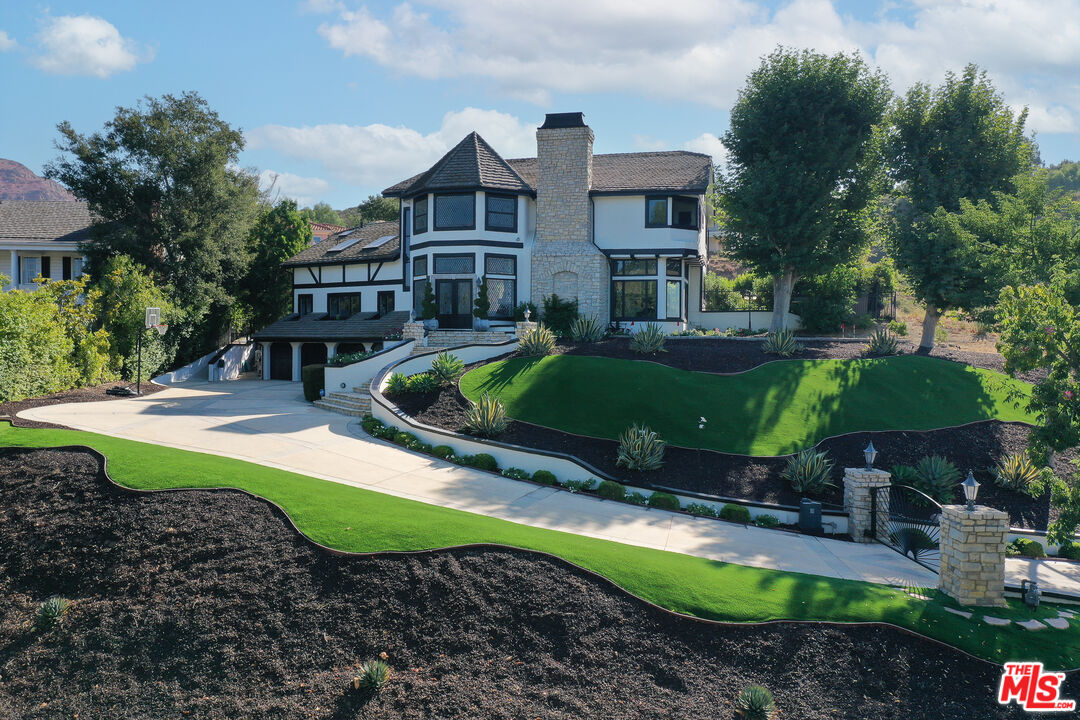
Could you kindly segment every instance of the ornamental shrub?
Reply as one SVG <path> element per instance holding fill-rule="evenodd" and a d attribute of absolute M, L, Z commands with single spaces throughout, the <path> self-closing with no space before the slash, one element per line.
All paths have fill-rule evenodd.
<path fill-rule="evenodd" d="M 481 280 L 478 286 L 477 295 L 474 301 L 474 307 L 472 313 L 474 317 L 480 320 L 487 320 L 490 309 L 490 301 L 487 277 L 485 275 Z"/>
<path fill-rule="evenodd" d="M 499 399 L 492 395 L 484 394 L 479 401 L 470 405 L 466 412 L 465 427 L 470 433 L 482 437 L 495 437 L 506 430 L 507 424 L 504 405 Z"/>
<path fill-rule="evenodd" d="M 600 497 L 607 499 L 621 501 L 625 500 L 626 494 L 626 488 L 620 483 L 614 481 L 604 480 L 597 486 L 596 494 Z"/>
<path fill-rule="evenodd" d="M 490 471 L 495 471 L 499 468 L 496 460 L 492 455 L 485 453 L 479 453 L 474 455 L 466 455 L 461 458 L 462 464 L 478 469 Z"/>
<path fill-rule="evenodd" d="M 450 458 L 454 455 L 454 451 L 450 446 L 444 445 L 439 445 L 432 448 L 431 454 L 437 457 L 444 459 Z"/>
<path fill-rule="evenodd" d="M 319 399 L 324 391 L 324 365 L 320 364 L 312 364 L 303 367 L 301 371 L 304 397 L 309 402 L 313 402 Z"/>
<path fill-rule="evenodd" d="M 913 486 L 925 493 L 940 503 L 945 504 L 950 503 L 954 500 L 956 487 L 960 483 L 961 473 L 952 463 L 942 456 L 933 455 L 922 458 L 916 466 L 916 475 Z"/>
<path fill-rule="evenodd" d="M 337 354 L 332 357 L 328 364 L 334 367 L 343 367 L 372 357 L 376 353 L 372 352 L 359 351 L 358 352 L 343 354 Z"/>
<path fill-rule="evenodd" d="M 1059 557 L 1074 560 L 1080 560 L 1080 544 L 1067 540 L 1061 544 L 1056 554 Z"/>
<path fill-rule="evenodd" d="M 525 315 L 525 311 L 528 310 L 530 314 L 530 321 L 535 322 L 539 320 L 539 316 L 536 305 L 531 302 L 523 301 L 516 306 L 514 312 L 514 318 L 515 322 L 522 322 L 526 321 Z"/>
<path fill-rule="evenodd" d="M 648 497 L 642 493 L 637 491 L 634 491 L 627 494 L 624 501 L 630 504 L 641 506 L 647 505 L 648 501 Z"/>
<path fill-rule="evenodd" d="M 833 485 L 830 480 L 833 467 L 833 461 L 829 460 L 826 452 L 807 449 L 789 459 L 781 477 L 789 482 L 792 488 L 796 493 L 817 494 L 823 493 L 826 487 Z"/>
<path fill-rule="evenodd" d="M 1042 558 L 1046 555 L 1045 550 L 1042 544 L 1035 540 L 1026 538 L 1017 538 L 1006 545 L 1006 555 L 1011 556 L 1019 556 L 1031 558 Z"/>
<path fill-rule="evenodd" d="M 917 480 L 918 476 L 918 472 L 914 467 L 907 465 L 899 464 L 892 467 L 890 471 L 892 484 L 897 484 L 913 486 Z"/>
<path fill-rule="evenodd" d="M 430 373 L 440 387 L 446 387 L 454 385 L 464 372 L 464 362 L 454 355 L 446 352 L 440 352 L 432 362 Z"/>
<path fill-rule="evenodd" d="M 728 521 L 741 523 L 745 525 L 750 523 L 751 519 L 751 515 L 749 509 L 740 505 L 729 503 L 723 506 L 720 511 L 720 518 Z"/>
<path fill-rule="evenodd" d="M 774 333 L 768 333 L 765 339 L 762 343 L 762 351 L 767 354 L 771 354 L 786 358 L 801 353 L 804 349 L 802 345 L 796 341 L 792 332 L 787 330 L 781 330 Z"/>
<path fill-rule="evenodd" d="M 779 526 L 780 522 L 779 518 L 771 514 L 760 514 L 754 518 L 753 523 L 759 527 L 766 528 L 773 528 Z"/>
<path fill-rule="evenodd" d="M 425 285 L 421 305 L 421 320 L 427 320 L 435 319 L 437 314 L 437 307 L 432 282 L 428 281 Z"/>
<path fill-rule="evenodd" d="M 630 347 L 634 352 L 641 354 L 653 354 L 664 351 L 665 339 L 665 335 L 659 324 L 655 323 L 648 323 L 640 330 L 631 336 Z"/>
<path fill-rule="evenodd" d="M 502 476 L 514 479 L 522 480 L 530 478 L 530 474 L 527 471 L 520 468 L 513 467 L 502 470 Z"/>
<path fill-rule="evenodd" d="M 675 511 L 680 509 L 680 503 L 677 497 L 670 493 L 659 491 L 655 491 L 648 498 L 648 506 L 656 508 Z"/>
<path fill-rule="evenodd" d="M 579 316 L 571 323 L 569 333 L 571 339 L 576 342 L 583 342 L 590 343 L 597 342 L 603 339 L 606 333 L 606 329 L 597 318 L 590 316 Z"/>
<path fill-rule="evenodd" d="M 867 354 L 873 356 L 889 356 L 896 355 L 899 349 L 897 338 L 886 330 L 877 329 L 870 337 L 866 349 Z"/>
<path fill-rule="evenodd" d="M 409 448 L 414 448 L 420 444 L 420 440 L 413 434 L 403 431 L 399 431 L 393 438 L 393 443 Z"/>
<path fill-rule="evenodd" d="M 535 482 L 547 485 L 557 485 L 559 484 L 556 476 L 552 472 L 545 470 L 538 470 L 532 474 L 531 480 Z"/>
<path fill-rule="evenodd" d="M 1038 486 L 1041 490 L 1041 471 L 1034 465 L 1027 452 L 1014 454 L 1006 455 L 1000 458 L 991 470 L 996 484 L 1001 487 L 1016 491 L 1030 494 L 1033 486 Z"/>
<path fill-rule="evenodd" d="M 776 708 L 774 698 L 771 692 L 763 686 L 752 685 L 743 689 L 738 698 L 736 704 L 744 720 L 769 720 L 776 714 Z"/>
<path fill-rule="evenodd" d="M 409 378 L 401 372 L 393 372 L 388 380 L 385 392 L 389 395 L 401 395 L 409 391 Z"/>
<path fill-rule="evenodd" d="M 534 328 L 523 333 L 519 340 L 518 350 L 521 355 L 528 357 L 543 357 L 551 354 L 555 350 L 556 339 L 553 333 L 548 328 L 541 324 Z"/>
<path fill-rule="evenodd" d="M 50 629 L 61 622 L 61 620 L 69 613 L 71 604 L 69 600 L 59 596 L 54 596 L 41 603 L 36 613 L 35 620 L 35 629 L 42 631 Z"/>
<path fill-rule="evenodd" d="M 907 322 L 892 320 L 887 324 L 888 331 L 898 336 L 907 336 L 908 332 Z"/>
<path fill-rule="evenodd" d="M 432 393 L 439 389 L 439 381 L 431 374 L 426 372 L 409 377 L 407 387 L 409 392 L 421 395 L 427 395 Z"/>
<path fill-rule="evenodd" d="M 354 687 L 364 692 L 373 694 L 382 690 L 389 681 L 391 672 L 388 664 L 381 660 L 369 660 L 361 664 L 358 675 L 354 680 Z"/>
<path fill-rule="evenodd" d="M 655 470 L 662 466 L 666 444 L 658 435 L 647 426 L 640 426 L 635 423 L 620 434 L 617 455 L 617 466 L 623 466 L 629 469 L 645 472 Z"/>
<path fill-rule="evenodd" d="M 578 303 L 576 299 L 566 300 L 560 298 L 554 293 L 543 298 L 541 318 L 544 324 L 553 332 L 561 336 L 568 336 L 572 322 L 578 317 Z"/>
<path fill-rule="evenodd" d="M 372 416 L 366 416 L 361 420 L 361 425 L 365 432 L 374 435 L 376 429 L 384 426 L 382 422 Z"/>
<path fill-rule="evenodd" d="M 714 506 L 710 504 L 693 502 L 686 505 L 683 509 L 692 514 L 698 516 L 715 518 L 720 515 Z"/>
<path fill-rule="evenodd" d="M 596 484 L 596 479 L 591 478 L 586 480 L 569 480 L 562 483 L 562 486 L 572 493 L 576 493 L 582 491 L 591 491 Z"/>

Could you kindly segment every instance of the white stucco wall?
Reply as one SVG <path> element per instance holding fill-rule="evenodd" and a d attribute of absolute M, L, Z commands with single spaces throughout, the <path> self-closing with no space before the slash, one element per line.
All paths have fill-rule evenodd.
<path fill-rule="evenodd" d="M 704 231 L 673 228 L 645 228 L 645 194 L 622 196 L 594 196 L 595 242 L 602 249 L 622 249 L 627 248 L 649 250 L 671 248 L 680 248 L 697 251 L 700 243 L 704 243 Z M 668 206 L 669 224 L 672 209 L 669 201 Z M 699 203 L 704 201 L 699 196 Z"/>
<path fill-rule="evenodd" d="M 72 246 L 61 249 L 47 249 L 31 246 L 21 247 L 11 246 L 0 249 L 0 274 L 8 277 L 11 282 L 3 287 L 7 290 L 16 287 L 26 290 L 34 290 L 37 286 L 33 283 L 21 283 L 14 262 L 14 253 L 23 258 L 28 257 L 50 257 L 50 266 L 49 273 L 46 277 L 53 280 L 63 280 L 63 258 L 84 258 L 70 242 L 65 244 Z"/>

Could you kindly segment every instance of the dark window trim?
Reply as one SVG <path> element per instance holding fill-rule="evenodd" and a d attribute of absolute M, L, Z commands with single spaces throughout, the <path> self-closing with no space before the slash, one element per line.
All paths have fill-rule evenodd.
<path fill-rule="evenodd" d="M 62 280 L 72 280 L 72 259 L 69 255 L 62 258 Z"/>
<path fill-rule="evenodd" d="M 413 236 L 427 232 L 428 228 L 429 198 L 428 194 L 422 197 L 418 197 L 413 200 Z M 424 213 L 417 212 L 417 203 L 424 203 Z M 424 224 L 422 228 L 418 225 L 420 217 L 424 218 Z"/>
<path fill-rule="evenodd" d="M 513 277 L 516 281 L 517 277 L 517 264 L 518 259 L 516 255 L 511 254 L 491 253 L 483 253 L 484 263 L 484 276 L 488 276 L 487 267 L 487 258 L 497 258 L 510 259 L 514 261 L 514 271 L 511 275 L 491 273 L 493 276 L 497 275 L 501 277 Z"/>
<path fill-rule="evenodd" d="M 313 301 L 314 295 L 311 293 L 298 293 L 296 296 L 296 306 L 294 309 L 295 313 L 301 316 L 314 313 Z M 308 299 L 311 310 L 307 313 L 303 313 L 301 309 L 301 304 L 304 298 Z"/>
<path fill-rule="evenodd" d="M 513 195 L 498 193 L 485 193 L 485 231 L 517 233 L 518 225 L 518 205 L 517 196 Z M 512 200 L 514 209 L 513 214 L 513 226 L 510 228 L 501 228 L 489 226 L 489 216 L 491 212 L 489 205 L 489 199 L 493 197 Z"/>
<path fill-rule="evenodd" d="M 611 278 L 630 279 L 635 279 L 656 278 L 660 276 L 660 258 L 653 256 L 646 256 L 635 258 L 609 258 L 609 274 Z M 629 261 L 656 262 L 656 272 L 650 273 L 629 275 L 625 274 L 618 274 L 616 271 L 616 263 L 622 261 Z"/>
<path fill-rule="evenodd" d="M 419 243 L 415 243 L 411 246 L 413 250 L 418 250 L 430 247 L 448 247 L 452 246 L 471 247 L 491 247 L 512 248 L 519 249 L 524 247 L 523 243 L 519 242 L 487 240 L 432 240 Z"/>
<path fill-rule="evenodd" d="M 327 315 L 326 320 L 336 320 L 338 321 L 347 319 L 352 316 L 363 312 L 363 298 L 361 292 L 344 292 L 340 293 L 327 293 Z M 331 315 L 331 300 L 338 300 L 344 297 L 353 297 L 357 298 L 357 306 L 355 311 L 343 317 Z"/>
<path fill-rule="evenodd" d="M 386 295 L 390 295 L 390 310 L 387 312 L 394 312 L 396 309 L 396 301 L 397 293 L 393 290 L 380 290 L 376 292 L 376 312 L 378 312 L 382 300 Z"/>
<path fill-rule="evenodd" d="M 678 195 L 674 195 L 670 197 L 671 209 L 671 215 L 672 221 L 670 227 L 677 229 L 700 230 L 698 220 L 701 210 L 699 199 L 695 196 Z M 675 219 L 676 215 L 674 206 L 675 200 L 688 200 L 693 202 L 695 206 L 695 210 L 693 214 L 692 225 L 686 225 L 676 224 Z"/>
<path fill-rule="evenodd" d="M 447 193 L 436 193 L 432 196 L 434 200 L 432 204 L 434 213 L 432 227 L 433 231 L 476 230 L 475 192 L 464 193 L 462 192 L 449 192 Z M 441 227 L 438 220 L 438 198 L 443 197 L 465 197 L 463 196 L 471 197 L 473 204 L 473 222 L 469 225 Z"/>
<path fill-rule="evenodd" d="M 642 282 L 651 283 L 654 289 L 654 293 L 658 293 L 658 278 L 646 276 L 622 276 L 618 277 L 612 277 L 609 282 L 610 290 L 610 311 L 611 321 L 616 322 L 658 322 L 658 295 L 654 295 L 654 301 L 655 305 L 653 313 L 654 317 L 649 318 L 631 317 L 627 317 L 616 315 L 616 294 L 615 290 L 617 282 Z"/>
<path fill-rule="evenodd" d="M 684 275 L 682 270 L 683 264 L 681 258 L 664 258 L 665 277 L 672 278 L 680 278 Z M 670 261 L 677 261 L 680 265 L 678 273 L 673 274 L 671 273 L 669 265 Z"/>
<path fill-rule="evenodd" d="M 670 213 L 670 206 L 671 200 L 669 196 L 651 195 L 646 195 L 644 204 L 645 212 L 645 228 L 664 228 L 668 227 L 668 222 L 667 218 Z M 665 203 L 665 217 L 663 223 L 659 224 L 650 222 L 649 206 L 651 201 L 657 201 L 662 199 Z"/>
<path fill-rule="evenodd" d="M 432 260 L 428 269 L 428 276 L 431 277 L 437 275 L 460 275 L 469 274 L 475 276 L 476 272 L 476 253 L 434 253 L 429 256 Z M 436 259 L 443 258 L 453 258 L 456 257 L 469 257 L 472 261 L 472 271 L 468 273 L 436 273 Z"/>
<path fill-rule="evenodd" d="M 516 262 L 515 264 L 515 274 L 512 278 L 508 276 L 501 276 L 491 275 L 492 279 L 505 280 L 510 280 L 513 284 L 513 290 L 511 306 L 511 310 L 509 314 L 504 316 L 495 315 L 489 310 L 488 320 L 502 320 L 513 319 L 516 308 L 518 304 L 518 279 L 516 275 Z M 482 279 L 489 277 L 485 274 Z"/>
<path fill-rule="evenodd" d="M 428 255 L 418 255 L 412 259 L 413 278 L 417 278 L 426 277 L 429 273 L 430 269 L 430 261 Z M 419 261 L 423 260 L 424 272 L 420 273 L 416 271 L 419 266 Z"/>
<path fill-rule="evenodd" d="M 665 288 L 665 308 L 666 320 L 671 321 L 683 321 L 683 308 L 680 307 L 680 313 L 675 316 L 670 315 L 670 310 L 667 306 L 667 287 L 668 283 L 676 283 L 680 285 L 679 293 L 680 295 L 680 305 L 683 305 L 682 298 L 685 292 L 685 283 L 679 278 L 666 277 L 665 280 L 664 290 Z"/>
<path fill-rule="evenodd" d="M 360 287 L 387 286 L 404 286 L 402 278 L 395 278 L 393 279 L 374 281 L 356 281 L 334 282 L 298 283 L 294 283 L 293 288 L 298 289 L 340 288 L 353 286 Z"/>

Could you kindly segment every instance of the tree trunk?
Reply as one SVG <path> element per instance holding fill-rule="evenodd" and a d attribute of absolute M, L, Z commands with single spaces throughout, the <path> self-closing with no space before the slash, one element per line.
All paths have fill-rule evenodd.
<path fill-rule="evenodd" d="M 785 328 L 794 286 L 797 279 L 793 270 L 787 268 L 782 275 L 774 279 L 774 300 L 770 331 L 775 333 Z"/>
<path fill-rule="evenodd" d="M 943 311 L 939 312 L 937 308 L 929 303 L 926 308 L 923 324 L 923 328 L 922 337 L 920 343 L 920 348 L 928 351 L 933 349 L 935 345 L 935 336 L 938 323 Z"/>

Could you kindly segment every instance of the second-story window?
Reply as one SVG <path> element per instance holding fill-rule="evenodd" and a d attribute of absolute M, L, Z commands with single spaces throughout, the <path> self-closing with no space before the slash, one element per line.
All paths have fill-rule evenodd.
<path fill-rule="evenodd" d="M 668 201 L 668 197 L 646 197 L 646 217 L 645 221 L 646 227 L 667 227 L 668 223 L 667 205 Z"/>
<path fill-rule="evenodd" d="M 419 234 L 427 231 L 427 196 L 414 200 L 413 206 L 413 234 Z"/>
<path fill-rule="evenodd" d="M 696 198 L 688 197 L 674 197 L 672 200 L 672 227 L 686 229 L 698 229 L 698 202 Z"/>
<path fill-rule="evenodd" d="M 516 232 L 517 228 L 517 197 L 510 195 L 497 195 L 489 193 L 486 196 L 486 220 L 485 229 L 489 231 Z"/>
<path fill-rule="evenodd" d="M 327 320 L 343 320 L 361 312 L 361 293 L 336 293 L 327 295 Z"/>
<path fill-rule="evenodd" d="M 435 194 L 434 225 L 434 230 L 452 230 L 475 229 L 475 197 L 473 193 L 466 194 Z"/>

